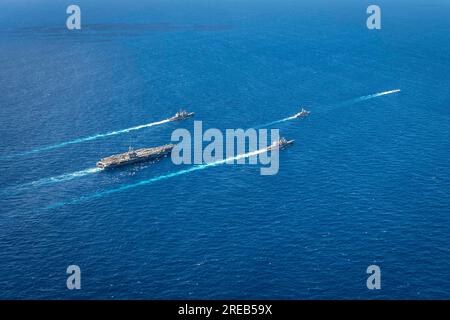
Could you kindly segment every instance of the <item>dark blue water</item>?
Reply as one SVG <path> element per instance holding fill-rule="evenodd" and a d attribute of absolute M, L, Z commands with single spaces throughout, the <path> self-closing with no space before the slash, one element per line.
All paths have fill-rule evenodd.
<path fill-rule="evenodd" d="M 65 27 L 67 1 L 19 1 L 0 3 L 0 298 L 117 298 L 320 298 L 450 298 L 450 169 L 450 36 L 449 3 L 445 1 L 377 1 L 382 10 L 382 30 L 370 31 L 366 28 L 366 7 L 371 3 L 364 1 L 192 1 L 77 1 L 82 11 L 82 31 L 69 32 Z M 165 119 L 184 106 L 209 128 L 248 128 L 276 121 L 296 113 L 302 104 L 312 111 L 310 118 L 271 125 L 297 143 L 280 154 L 280 174 L 262 177 L 256 165 L 219 165 L 179 174 L 190 166 L 175 166 L 169 159 L 108 172 L 87 172 L 100 157 L 127 150 L 130 144 L 137 148 L 168 143 L 173 129 L 183 127 L 192 130 L 192 120 L 165 124 L 91 139 L 79 140 Z M 71 291 L 66 288 L 66 267 L 72 263 L 81 266 L 82 290 Z M 382 269 L 382 290 L 371 291 L 366 288 L 366 268 L 373 263 Z M 399 88 L 402 92 L 370 98 L 358 98 Z"/>

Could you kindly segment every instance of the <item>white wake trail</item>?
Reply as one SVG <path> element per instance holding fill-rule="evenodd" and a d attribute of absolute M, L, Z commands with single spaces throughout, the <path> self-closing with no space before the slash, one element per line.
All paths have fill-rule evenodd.
<path fill-rule="evenodd" d="M 15 155 L 17 156 L 24 156 L 41 152 L 55 149 L 63 147 L 70 145 L 91 141 L 106 137 L 118 135 L 155 126 L 167 123 L 173 121 L 170 119 L 166 119 L 161 121 L 140 125 L 124 129 L 103 133 L 81 138 L 79 138 L 72 140 L 52 145 L 45 146 L 41 147 L 28 151 L 21 153 Z"/>
<path fill-rule="evenodd" d="M 97 173 L 102 171 L 105 169 L 94 167 L 93 168 L 89 168 L 87 169 L 61 175 L 47 178 L 44 178 L 30 183 L 30 185 L 34 186 L 38 186 L 56 183 L 67 181 L 89 175 Z"/>
<path fill-rule="evenodd" d="M 365 96 L 360 97 L 352 101 L 356 102 L 363 101 L 378 97 L 395 93 L 402 91 L 399 89 L 395 89 L 393 90 L 387 91 L 373 94 Z"/>
<path fill-rule="evenodd" d="M 336 108 L 341 106 L 354 104 L 360 102 L 368 100 L 382 96 L 391 94 L 396 93 L 402 91 L 399 89 L 393 89 L 395 90 L 391 90 L 372 94 L 363 96 L 334 105 L 332 109 Z M 258 128 L 265 127 L 284 122 L 296 119 L 296 117 L 294 116 L 290 116 L 285 118 L 268 123 L 262 125 L 257 127 Z M 328 112 L 331 109 L 327 109 Z"/>
<path fill-rule="evenodd" d="M 70 173 L 63 174 L 51 177 L 44 178 L 30 182 L 18 185 L 12 186 L 7 187 L 0 192 L 3 194 L 7 194 L 13 192 L 19 192 L 31 188 L 49 185 L 69 181 L 78 178 L 98 173 L 105 169 L 94 167 Z"/>
<path fill-rule="evenodd" d="M 41 179 L 20 185 L 13 187 L 14 189 L 19 190 L 26 188 L 32 187 L 36 187 L 53 184 L 69 181 L 78 178 L 86 176 L 93 174 L 98 173 L 105 170 L 101 168 L 93 167 L 87 169 L 55 176 Z"/>
<path fill-rule="evenodd" d="M 210 163 L 196 166 L 164 175 L 155 177 L 150 179 L 144 180 L 131 184 L 123 185 L 117 188 L 111 189 L 86 196 L 81 197 L 77 199 L 67 202 L 61 202 L 50 205 L 45 209 L 51 209 L 67 205 L 74 204 L 105 196 L 111 194 L 121 192 L 130 189 L 154 183 L 158 181 L 165 180 L 182 175 L 184 175 L 196 171 L 203 170 L 207 168 L 224 164 L 229 161 L 234 161 L 245 158 L 251 157 L 262 153 L 267 152 L 269 147 L 262 149 L 228 158 Z"/>

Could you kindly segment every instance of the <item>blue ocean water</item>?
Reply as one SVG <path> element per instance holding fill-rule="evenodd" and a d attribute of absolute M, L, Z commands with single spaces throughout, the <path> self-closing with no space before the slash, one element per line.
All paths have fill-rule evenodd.
<path fill-rule="evenodd" d="M 82 11 L 82 30 L 70 32 L 65 28 L 66 8 L 72 1 L 18 1 L 0 2 L 0 299 L 122 299 L 215 298 L 274 299 L 367 299 L 450 298 L 450 169 L 450 63 L 450 3 L 442 0 L 377 1 L 382 10 L 382 30 L 369 31 L 366 27 L 366 8 L 371 3 L 364 1 L 205 1 L 76 1 Z M 280 154 L 280 173 L 261 177 L 258 165 L 218 165 L 192 171 L 189 166 L 176 166 L 168 159 L 107 172 L 93 170 L 98 158 L 127 150 L 129 144 L 137 148 L 168 143 L 173 130 L 181 127 L 192 130 L 193 119 L 127 130 L 171 117 L 181 106 L 191 111 L 210 128 L 248 128 L 268 124 L 297 143 Z M 83 289 L 71 291 L 66 288 L 66 267 L 72 264 L 81 266 Z M 368 290 L 366 268 L 374 263 L 382 269 L 382 290 Z M 312 116 L 302 120 L 275 122 L 297 112 L 300 106 L 307 106 Z M 396 89 L 401 92 L 375 97 L 369 95 Z"/>

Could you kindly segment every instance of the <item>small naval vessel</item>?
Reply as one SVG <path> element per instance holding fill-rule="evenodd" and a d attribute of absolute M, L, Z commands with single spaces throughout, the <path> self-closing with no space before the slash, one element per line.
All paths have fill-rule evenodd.
<path fill-rule="evenodd" d="M 195 113 L 193 112 L 188 112 L 184 110 L 180 110 L 180 111 L 176 113 L 174 117 L 169 118 L 170 121 L 181 120 L 187 119 L 188 118 L 194 116 Z"/>
<path fill-rule="evenodd" d="M 278 148 L 278 149 L 282 149 L 294 143 L 294 140 L 288 140 L 284 138 L 282 138 L 273 143 L 266 149 L 271 150 Z"/>
<path fill-rule="evenodd" d="M 310 113 L 310 111 L 308 111 L 303 108 L 302 108 L 300 112 L 297 113 L 292 117 L 297 118 L 302 118 L 307 117 Z"/>
<path fill-rule="evenodd" d="M 165 156 L 169 154 L 175 146 L 175 144 L 169 144 L 161 146 L 150 148 L 146 148 L 135 150 L 130 147 L 128 152 L 114 155 L 104 158 L 97 162 L 96 167 L 104 169 L 111 168 L 125 165 L 140 162 L 148 161 L 157 159 Z"/>

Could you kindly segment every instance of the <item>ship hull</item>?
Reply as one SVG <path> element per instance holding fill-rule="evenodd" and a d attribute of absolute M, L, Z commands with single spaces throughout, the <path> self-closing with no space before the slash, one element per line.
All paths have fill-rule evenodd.
<path fill-rule="evenodd" d="M 176 116 L 169 118 L 169 121 L 179 121 L 187 119 L 194 116 L 194 114 L 196 113 L 192 112 L 184 116 L 180 117 Z"/>
<path fill-rule="evenodd" d="M 150 161 L 159 159 L 160 158 L 169 155 L 175 145 L 171 145 L 173 144 L 159 147 L 151 148 L 140 149 L 104 158 L 97 162 L 96 167 L 103 169 L 114 168 L 137 163 Z"/>
<path fill-rule="evenodd" d="M 267 148 L 267 150 L 282 149 L 283 149 L 290 145 L 294 143 L 294 140 L 290 140 L 285 143 L 281 145 L 272 145 Z"/>

